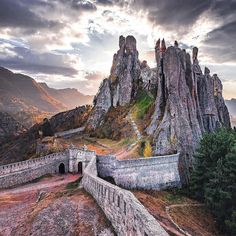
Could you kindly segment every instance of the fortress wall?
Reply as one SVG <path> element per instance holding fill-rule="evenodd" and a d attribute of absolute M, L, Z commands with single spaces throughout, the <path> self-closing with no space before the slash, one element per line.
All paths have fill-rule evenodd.
<path fill-rule="evenodd" d="M 154 189 L 158 190 L 176 187 L 180 187 L 181 185 L 178 167 L 179 154 L 173 154 L 175 155 L 160 156 L 156 157 L 140 158 L 129 160 L 121 160 L 123 161 L 116 160 L 116 158 L 112 156 L 98 156 L 97 159 L 98 171 L 98 175 L 103 178 L 112 177 L 116 184 L 124 188 L 129 189 L 141 189 L 145 190 Z"/>
<path fill-rule="evenodd" d="M 0 188 L 7 188 L 32 181 L 44 175 L 58 173 L 59 171 L 59 166 L 62 162 L 65 166 L 65 172 L 68 172 L 69 166 L 68 160 L 64 159 L 59 160 L 55 160 L 52 162 L 43 165 L 39 165 L 32 168 L 26 169 L 12 173 L 6 175 L 0 176 Z"/>
<path fill-rule="evenodd" d="M 62 162 L 65 167 L 65 172 L 78 173 L 78 163 L 82 162 L 84 169 L 91 158 L 96 156 L 95 152 L 86 150 L 82 150 L 75 148 L 61 152 L 55 153 L 42 157 L 36 159 L 19 162 L 6 165 L 0 166 L 0 188 L 6 188 L 10 187 L 29 182 L 42 176 L 46 174 L 53 174 L 59 172 L 59 166 Z"/>
<path fill-rule="evenodd" d="M 10 187 L 29 182 L 42 176 L 46 174 L 51 174 L 60 172 L 59 171 L 59 166 L 62 162 L 63 163 L 65 167 L 65 172 L 69 171 L 69 158 L 68 152 L 64 152 L 51 154 L 43 157 L 32 160 L 22 161 L 23 162 L 13 163 L 8 165 L 0 166 L 0 188 L 6 188 Z"/>
<path fill-rule="evenodd" d="M 68 154 L 65 150 L 65 152 L 61 152 L 55 153 L 42 157 L 31 160 L 21 161 L 23 162 L 18 162 L 10 164 L 0 166 L 0 176 L 16 172 L 34 168 L 54 162 L 55 160 L 59 160 L 64 158 L 68 156 Z"/>
<path fill-rule="evenodd" d="M 118 235 L 132 235 L 155 236 L 165 236 L 169 235 L 166 232 L 155 219 L 136 198 L 131 192 L 122 189 L 98 177 L 97 174 L 96 157 L 93 157 L 84 172 L 84 176 L 82 180 L 82 184 L 86 191 L 90 193 L 95 199 L 99 205 L 103 210 L 106 216 L 111 222 L 114 228 Z"/>

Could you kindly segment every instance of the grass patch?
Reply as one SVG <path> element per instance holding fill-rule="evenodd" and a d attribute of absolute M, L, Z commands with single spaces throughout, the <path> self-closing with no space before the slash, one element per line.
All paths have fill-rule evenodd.
<path fill-rule="evenodd" d="M 74 181 L 67 184 L 66 187 L 67 190 L 70 190 L 78 188 L 78 186 L 82 178 L 83 177 L 79 177 L 78 179 Z"/>
<path fill-rule="evenodd" d="M 144 90 L 140 90 L 137 95 L 136 100 L 134 107 L 134 115 L 136 119 L 140 119 L 139 120 L 144 118 L 145 114 L 147 114 L 148 111 L 152 104 L 154 103 L 155 99 L 153 95 Z"/>
<path fill-rule="evenodd" d="M 181 189 L 173 189 L 166 191 L 168 192 L 166 196 L 165 195 L 165 199 L 171 203 L 172 204 L 178 204 L 185 203 L 186 199 L 186 197 L 182 191 Z"/>

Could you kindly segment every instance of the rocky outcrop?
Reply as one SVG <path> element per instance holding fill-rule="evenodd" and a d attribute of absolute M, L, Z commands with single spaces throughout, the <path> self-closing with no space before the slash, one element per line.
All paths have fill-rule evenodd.
<path fill-rule="evenodd" d="M 174 46 L 168 47 L 166 51 L 163 41 L 159 47 L 160 41 L 157 41 L 156 50 L 157 65 L 159 68 L 159 73 L 158 88 L 154 113 L 150 124 L 146 132 L 153 137 L 153 149 L 154 154 L 159 155 L 171 154 L 176 152 L 180 152 L 182 157 L 181 161 L 181 165 L 184 169 L 188 169 L 191 165 L 192 157 L 193 153 L 197 146 L 201 137 L 204 132 L 212 132 L 220 127 L 230 127 L 229 115 L 222 96 L 222 85 L 217 75 L 211 76 L 208 68 L 205 69 L 205 74 L 203 74 L 198 62 L 198 49 L 195 47 L 192 54 L 193 63 L 191 63 L 190 56 L 185 50 L 181 50 L 176 41 Z"/>
<path fill-rule="evenodd" d="M 94 100 L 94 108 L 92 113 L 88 122 L 88 127 L 94 129 L 98 126 L 104 114 L 108 111 L 110 107 L 124 106 L 130 103 L 135 96 L 137 92 L 140 75 L 140 63 L 138 57 L 138 52 L 136 48 L 136 39 L 132 36 L 127 36 L 126 38 L 120 35 L 119 42 L 119 49 L 115 55 L 114 53 L 112 65 L 109 78 L 104 80 L 101 85 L 99 90 Z"/>
<path fill-rule="evenodd" d="M 119 44 L 119 49 L 114 56 L 111 71 L 109 78 L 104 80 L 98 93 L 94 101 L 94 107 L 89 119 L 88 124 L 94 129 L 98 127 L 101 123 L 105 122 L 104 115 L 111 107 L 124 106 L 132 103 L 135 98 L 138 89 L 155 90 L 156 99 L 155 104 L 155 108 L 150 122 L 147 126 L 146 133 L 153 139 L 153 153 L 156 155 L 165 155 L 180 152 L 180 161 L 183 169 L 188 169 L 192 164 L 192 157 L 204 132 L 212 132 L 220 127 L 230 127 L 230 123 L 229 114 L 222 95 L 222 85 L 220 80 L 215 73 L 212 77 L 209 69 L 205 68 L 204 75 L 198 61 L 198 48 L 194 47 L 192 53 L 192 61 L 189 53 L 184 50 L 180 49 L 177 41 L 174 42 L 174 46 L 166 47 L 165 40 L 158 40 L 155 47 L 155 54 L 157 65 L 156 69 L 151 69 L 145 60 L 140 64 L 138 57 L 138 52 L 136 48 L 136 41 L 134 37 L 130 36 L 126 38 L 120 35 Z"/>

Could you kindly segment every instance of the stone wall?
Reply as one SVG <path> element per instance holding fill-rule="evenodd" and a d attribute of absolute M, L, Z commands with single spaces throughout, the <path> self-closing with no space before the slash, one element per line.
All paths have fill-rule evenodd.
<path fill-rule="evenodd" d="M 82 161 L 82 168 L 81 173 L 87 165 L 91 159 L 91 158 L 96 156 L 94 152 L 89 151 L 75 148 L 71 148 L 63 152 L 56 153 L 32 160 L 29 160 L 11 164 L 0 166 L 0 188 L 6 188 L 10 187 L 29 182 L 44 175 L 49 174 L 59 173 L 59 167 L 62 162 L 65 168 L 65 173 L 71 172 L 72 173 L 78 173 L 78 163 Z"/>
<path fill-rule="evenodd" d="M 145 190 L 152 189 L 158 190 L 176 187 L 180 187 L 181 185 L 179 172 L 178 167 L 179 154 L 175 154 L 173 155 L 159 156 L 157 157 L 141 158 L 126 160 L 118 160 L 113 156 L 97 156 L 98 175 L 103 178 L 109 178 L 113 180 L 118 185 L 124 188 L 129 189 L 141 189 Z"/>
<path fill-rule="evenodd" d="M 24 161 L 7 165 L 1 166 L 0 167 L 0 188 L 6 188 L 10 187 L 29 182 L 42 176 L 47 174 L 51 174 L 58 173 L 59 171 L 59 166 L 62 162 L 64 165 L 66 174 L 69 170 L 69 163 L 68 152 L 60 152 L 62 153 L 57 153 L 49 155 L 33 160 Z"/>
<path fill-rule="evenodd" d="M 166 232 L 155 219 L 136 198 L 131 192 L 122 189 L 98 177 L 97 174 L 96 158 L 93 157 L 84 172 L 84 176 L 82 180 L 82 184 L 86 191 L 92 195 L 103 210 L 107 217 L 111 222 L 114 228 L 118 235 L 132 235 L 155 236 L 165 236 L 169 235 Z"/>

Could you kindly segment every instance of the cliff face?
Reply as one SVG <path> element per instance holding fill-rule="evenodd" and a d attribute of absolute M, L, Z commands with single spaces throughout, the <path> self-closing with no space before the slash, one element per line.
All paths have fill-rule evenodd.
<path fill-rule="evenodd" d="M 168 47 L 167 50 L 156 46 L 156 54 L 161 55 L 156 57 L 159 70 L 158 90 L 155 105 L 155 110 L 150 124 L 146 132 L 153 137 L 153 152 L 157 155 L 163 155 L 177 152 L 181 152 L 180 168 L 187 169 L 191 166 L 192 156 L 199 142 L 201 137 L 204 132 L 212 132 L 221 127 L 230 127 L 230 121 L 229 114 L 222 95 L 222 85 L 220 80 L 215 73 L 212 77 L 208 68 L 205 68 L 205 73 L 203 74 L 199 65 L 197 57 L 198 52 L 198 48 L 193 48 L 193 63 L 191 63 L 189 54 L 179 48 L 177 42 L 174 46 Z"/>
<path fill-rule="evenodd" d="M 109 78 L 104 80 L 101 85 L 99 90 L 94 100 L 94 108 L 88 122 L 88 127 L 95 129 L 101 121 L 102 117 L 108 110 L 111 106 L 115 107 L 119 106 L 124 106 L 130 103 L 135 96 L 137 92 L 138 83 L 141 71 L 140 68 L 140 63 L 138 57 L 138 52 L 136 48 L 136 39 L 132 36 L 128 36 L 125 38 L 122 36 L 120 36 L 119 41 L 119 49 L 115 55 L 114 53 L 112 65 Z"/>
<path fill-rule="evenodd" d="M 110 107 L 124 106 L 128 105 L 132 102 L 136 95 L 139 88 L 142 88 L 146 90 L 157 90 L 157 70 L 149 67 L 146 61 L 140 62 L 139 58 L 139 54 L 136 47 L 136 39 L 132 36 L 127 36 L 126 38 L 120 35 L 119 42 L 119 50 L 114 55 L 109 77 L 102 82 L 98 92 L 94 99 L 94 107 L 92 112 L 88 121 L 87 128 L 91 129 L 93 130 L 99 126 Z"/>

